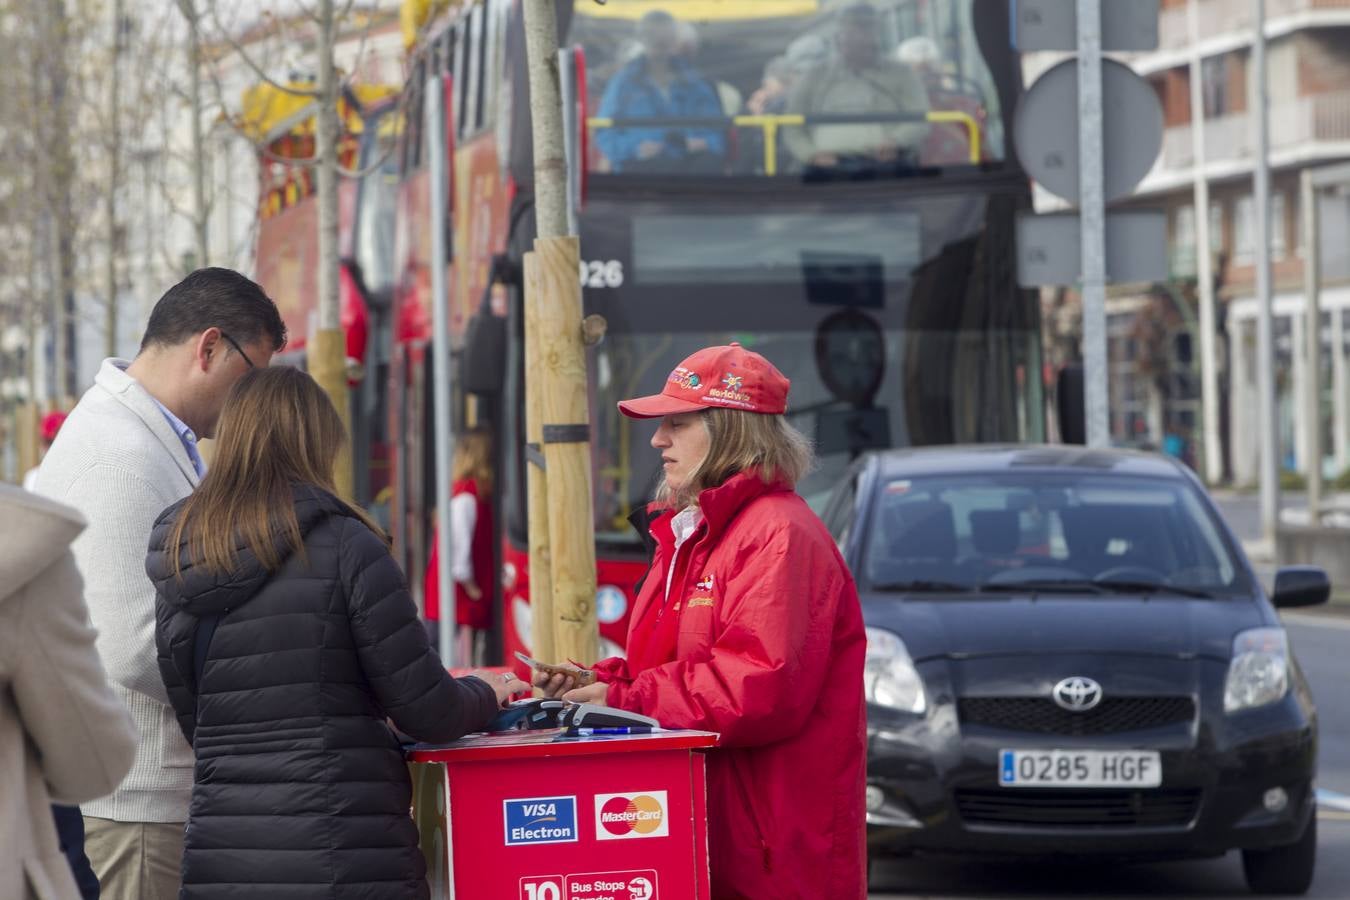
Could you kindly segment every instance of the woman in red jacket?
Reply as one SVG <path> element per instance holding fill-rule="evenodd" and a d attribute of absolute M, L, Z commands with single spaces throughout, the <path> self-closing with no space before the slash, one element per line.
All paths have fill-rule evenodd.
<path fill-rule="evenodd" d="M 602 703 L 652 716 L 668 727 L 716 731 L 722 740 L 708 762 L 709 834 L 714 898 L 862 898 L 866 892 L 864 787 L 865 729 L 863 692 L 864 628 L 854 582 L 824 526 L 793 489 L 810 464 L 810 445 L 784 418 L 789 382 L 767 359 L 734 344 L 700 350 L 671 372 L 662 394 L 621 402 L 620 411 L 633 418 L 661 418 L 651 445 L 661 453 L 664 474 L 650 527 L 658 549 L 631 616 L 626 657 L 598 662 L 599 683 L 570 691 L 571 679 L 536 672 L 536 684 L 569 700 Z"/>
<path fill-rule="evenodd" d="M 491 503 L 493 480 L 490 436 L 485 430 L 475 429 L 458 436 L 453 459 L 450 514 L 452 542 L 451 578 L 455 588 L 455 616 L 458 629 L 455 661 L 460 666 L 485 665 L 485 636 L 491 625 L 491 607 L 498 571 L 493 543 L 494 528 Z M 425 616 L 429 623 L 438 623 L 440 618 L 439 561 L 439 542 L 433 529 L 432 549 L 424 579 Z"/>

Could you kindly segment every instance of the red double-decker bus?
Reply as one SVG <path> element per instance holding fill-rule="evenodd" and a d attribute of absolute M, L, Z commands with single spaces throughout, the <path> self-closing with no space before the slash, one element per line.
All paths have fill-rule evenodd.
<path fill-rule="evenodd" d="M 1005 138 L 1022 84 L 1019 57 L 1010 49 L 1008 0 L 873 0 L 867 3 L 800 0 L 610 0 L 558 5 L 576 218 L 585 310 L 608 319 L 608 336 L 588 354 L 602 652 L 619 652 L 646 553 L 627 519 L 651 498 L 660 470 L 648 427 L 618 415 L 615 400 L 659 390 L 674 365 L 697 348 L 736 340 L 773 360 L 792 381 L 792 421 L 815 441 L 820 465 L 798 488 L 810 502 L 820 501 L 856 455 L 872 447 L 1044 439 L 1039 318 L 1036 294 L 1016 287 L 1014 219 L 1030 202 L 1030 187 Z M 401 143 L 393 330 L 387 363 L 397 551 L 415 583 L 425 568 L 434 502 L 430 285 L 433 266 L 447 267 L 455 419 L 489 426 L 497 436 L 503 579 L 497 600 L 501 658 L 530 645 L 525 511 L 524 372 L 520 264 L 534 237 L 530 128 L 521 11 L 516 0 L 486 0 L 457 7 L 424 26 L 410 58 L 409 112 Z M 447 259 L 432 259 L 429 158 L 443 153 L 449 174 Z M 445 92 L 446 133 L 425 135 L 422 105 L 427 84 Z"/>

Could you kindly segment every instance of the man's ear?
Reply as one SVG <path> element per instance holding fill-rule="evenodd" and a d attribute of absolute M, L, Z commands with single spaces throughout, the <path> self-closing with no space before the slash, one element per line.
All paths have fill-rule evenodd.
<path fill-rule="evenodd" d="M 213 326 L 199 334 L 194 344 L 194 366 L 204 372 L 208 370 L 212 360 L 215 356 L 224 352 L 223 350 L 220 329 Z"/>

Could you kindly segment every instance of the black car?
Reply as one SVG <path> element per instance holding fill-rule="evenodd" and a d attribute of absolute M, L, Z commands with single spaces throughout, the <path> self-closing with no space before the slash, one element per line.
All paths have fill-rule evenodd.
<path fill-rule="evenodd" d="M 1169 858 L 1217 855 L 1240 848 L 1249 885 L 1256 892 L 1302 893 L 1311 883 L 1316 849 L 1314 773 L 1318 730 L 1313 700 L 1273 607 L 1324 603 L 1331 589 L 1324 571 L 1304 567 L 1279 570 L 1271 605 L 1240 547 L 1191 472 L 1167 456 L 1076 447 L 983 446 L 893 451 L 862 457 L 828 503 L 824 516 L 857 578 L 867 627 L 868 841 L 872 857 L 929 852 Z"/>

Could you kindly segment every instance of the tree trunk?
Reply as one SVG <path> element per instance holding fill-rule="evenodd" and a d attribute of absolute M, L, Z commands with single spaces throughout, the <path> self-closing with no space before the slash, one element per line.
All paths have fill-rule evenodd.
<path fill-rule="evenodd" d="M 195 268 L 210 266 L 206 189 L 205 156 L 202 120 L 200 17 L 195 0 L 178 0 L 180 10 L 188 25 L 189 98 L 191 119 L 191 129 L 193 196 L 193 223 L 195 246 Z"/>
<path fill-rule="evenodd" d="M 538 238 L 560 237 L 568 234 L 567 199 L 567 172 L 562 115 L 561 85 L 558 64 L 558 41 L 554 0 L 524 0 L 524 23 L 527 48 L 531 117 L 533 133 L 535 194 L 537 233 Z"/>
<path fill-rule="evenodd" d="M 121 143 L 120 124 L 120 72 L 123 46 L 122 42 L 123 0 L 114 0 L 112 16 L 112 55 L 111 59 L 109 109 L 108 181 L 105 199 L 105 209 L 107 233 L 107 252 L 105 278 L 106 293 L 105 357 L 117 356 L 118 336 L 118 290 L 117 269 L 120 246 L 117 213 L 117 193 L 119 188 Z"/>
<path fill-rule="evenodd" d="M 318 7 L 319 24 L 317 125 L 316 132 L 319 271 L 318 276 L 318 329 L 308 349 L 308 360 L 311 373 L 330 398 L 338 412 L 346 432 L 350 434 L 349 391 L 346 376 L 346 342 L 340 319 L 338 237 L 339 233 L 338 174 L 337 140 L 338 136 L 337 108 L 338 86 L 334 63 L 335 25 L 333 0 L 320 0 Z M 351 499 L 353 491 L 352 455 L 345 447 L 337 463 L 336 485 L 341 496 Z"/>
<path fill-rule="evenodd" d="M 559 658 L 588 662 L 597 658 L 599 637 L 595 606 L 596 570 L 586 363 L 582 332 L 582 304 L 579 277 L 579 241 L 568 235 L 567 178 L 555 8 L 553 0 L 524 0 L 534 157 L 534 185 L 537 227 L 534 276 L 526 291 L 526 305 L 527 351 L 534 349 L 535 357 L 527 361 L 527 378 L 535 381 L 528 390 L 537 388 L 542 419 L 542 446 L 547 468 L 548 525 L 555 650 Z M 531 574 L 545 564 L 531 557 Z"/>

